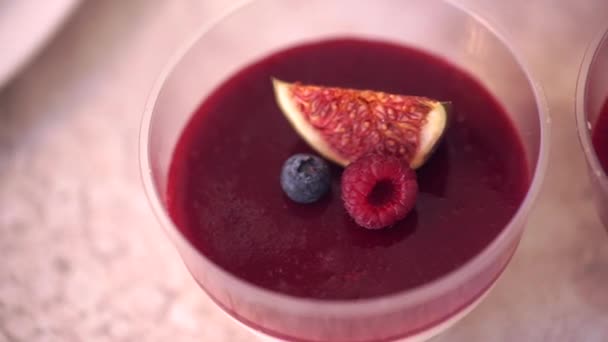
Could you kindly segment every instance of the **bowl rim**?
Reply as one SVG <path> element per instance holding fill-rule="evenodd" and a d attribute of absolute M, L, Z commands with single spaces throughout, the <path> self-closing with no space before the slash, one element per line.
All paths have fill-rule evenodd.
<path fill-rule="evenodd" d="M 155 82 L 149 96 L 141 123 L 139 142 L 139 158 L 141 179 L 150 205 L 157 218 L 170 237 L 179 239 L 184 246 L 189 246 L 193 251 L 230 282 L 229 286 L 237 291 L 249 292 L 249 296 L 255 296 L 257 301 L 263 301 L 298 313 L 319 315 L 319 311 L 329 315 L 355 316 L 364 313 L 368 315 L 377 312 L 385 312 L 409 306 L 414 306 L 443 294 L 454 288 L 454 284 L 461 284 L 472 275 L 477 273 L 499 254 L 514 237 L 522 232 L 514 227 L 524 222 L 541 190 L 549 159 L 551 121 L 547 104 L 542 87 L 535 80 L 528 66 L 507 38 L 504 30 L 494 23 L 490 23 L 477 13 L 454 0 L 429 0 L 446 4 L 477 22 L 495 36 L 500 43 L 504 45 L 528 81 L 535 99 L 540 131 L 538 156 L 527 194 L 514 215 L 499 235 L 478 254 L 459 268 L 442 276 L 434 281 L 415 288 L 383 296 L 355 300 L 325 300 L 297 297 L 265 289 L 241 279 L 228 272 L 202 254 L 178 231 L 162 204 L 152 176 L 149 146 L 151 126 L 156 102 L 165 82 L 182 58 L 210 29 L 244 8 L 265 0 L 242 0 L 232 6 L 220 16 L 199 28 L 185 44 L 179 48 L 166 65 Z"/>

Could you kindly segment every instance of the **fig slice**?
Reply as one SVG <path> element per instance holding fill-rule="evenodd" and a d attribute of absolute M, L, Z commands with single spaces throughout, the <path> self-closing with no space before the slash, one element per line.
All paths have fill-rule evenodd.
<path fill-rule="evenodd" d="M 391 94 L 375 91 L 320 86 L 286 82 L 272 78 L 276 100 L 280 108 L 298 134 L 314 149 L 326 158 L 344 167 L 364 154 L 373 152 L 401 157 L 405 159 L 413 170 L 422 166 L 433 152 L 443 136 L 447 126 L 450 103 L 423 97 Z"/>

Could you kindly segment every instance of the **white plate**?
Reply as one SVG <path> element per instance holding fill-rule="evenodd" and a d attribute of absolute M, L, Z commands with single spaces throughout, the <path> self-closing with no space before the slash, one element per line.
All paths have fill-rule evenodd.
<path fill-rule="evenodd" d="M 53 35 L 76 7 L 79 0 L 0 0 L 0 87 L 8 81 L 20 70 L 30 58 L 38 52 Z"/>

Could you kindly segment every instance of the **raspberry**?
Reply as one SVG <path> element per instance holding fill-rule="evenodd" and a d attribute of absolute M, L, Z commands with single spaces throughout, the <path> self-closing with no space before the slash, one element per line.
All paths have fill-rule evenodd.
<path fill-rule="evenodd" d="M 358 225 L 370 229 L 377 229 L 389 226 L 402 219 L 413 209 L 418 192 L 418 186 L 415 172 L 404 162 L 396 157 L 371 154 L 362 157 L 349 165 L 342 174 L 342 198 L 347 211 Z"/>

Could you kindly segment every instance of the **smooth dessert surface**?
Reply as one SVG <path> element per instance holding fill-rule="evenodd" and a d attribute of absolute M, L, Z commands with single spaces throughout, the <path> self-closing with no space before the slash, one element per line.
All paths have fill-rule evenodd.
<path fill-rule="evenodd" d="M 170 215 L 184 235 L 204 254 L 219 265 L 237 276 L 262 287 L 296 296 L 326 299 L 350 299 L 375 297 L 409 289 L 432 281 L 458 268 L 475 256 L 497 236 L 509 221 L 522 201 L 530 181 L 524 150 L 518 135 L 503 108 L 481 84 L 466 73 L 440 59 L 416 50 L 391 44 L 353 39 L 340 39 L 304 45 L 278 52 L 240 71 L 214 91 L 193 115 L 177 144 L 170 171 L 167 198 Z M 284 80 L 425 96 L 454 103 L 451 122 L 443 142 L 425 166 L 417 170 L 420 192 L 415 209 L 407 218 L 389 229 L 370 231 L 357 226 L 345 211 L 340 196 L 340 167 L 333 166 L 333 181 L 329 196 L 314 204 L 295 204 L 284 195 L 279 184 L 279 175 L 284 161 L 296 152 L 314 153 L 294 131 L 276 104 L 270 79 L 274 76 Z"/>
<path fill-rule="evenodd" d="M 593 130 L 592 136 L 592 140 L 596 153 L 601 165 L 605 172 L 608 172 L 608 102 L 606 102 L 603 107 L 602 111 L 598 118 Z"/>

